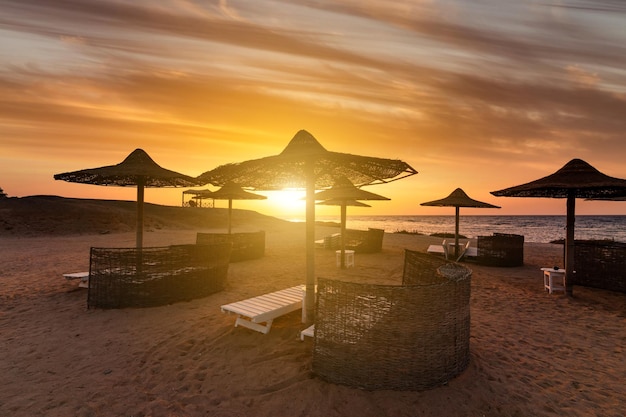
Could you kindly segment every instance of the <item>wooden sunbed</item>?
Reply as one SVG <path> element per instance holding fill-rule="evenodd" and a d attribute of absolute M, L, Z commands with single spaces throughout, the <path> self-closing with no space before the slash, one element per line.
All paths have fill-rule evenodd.
<path fill-rule="evenodd" d="M 78 287 L 83 288 L 88 288 L 89 286 L 89 272 L 87 271 L 85 272 L 69 273 L 63 274 L 64 278 L 68 280 L 80 280 L 78 284 Z"/>
<path fill-rule="evenodd" d="M 448 246 L 446 240 L 443 240 L 443 241 L 441 245 L 429 245 L 428 250 L 427 248 L 427 253 L 432 254 L 440 255 L 444 256 L 445 259 L 448 259 Z"/>
<path fill-rule="evenodd" d="M 265 334 L 269 333 L 273 320 L 278 317 L 292 312 L 301 309 L 303 304 L 304 288 L 303 284 L 293 287 L 221 306 L 221 312 L 238 314 L 235 323 L 235 327 L 240 325 Z"/>
<path fill-rule="evenodd" d="M 313 324 L 300 332 L 300 337 L 301 341 L 304 341 L 305 337 L 309 337 L 313 338 L 314 337 L 315 325 Z"/>

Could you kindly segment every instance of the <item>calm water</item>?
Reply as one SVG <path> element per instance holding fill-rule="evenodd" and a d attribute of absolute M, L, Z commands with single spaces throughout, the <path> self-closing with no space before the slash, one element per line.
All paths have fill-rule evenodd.
<path fill-rule="evenodd" d="M 459 233 L 473 239 L 480 235 L 490 235 L 494 233 L 511 233 L 524 235 L 526 242 L 548 243 L 553 240 L 565 238 L 566 216 L 466 216 L 460 215 Z M 455 216 L 347 216 L 347 227 L 357 229 L 378 228 L 390 233 L 401 231 L 417 232 L 428 235 L 435 233 L 454 233 L 455 223 Z M 626 216 L 576 216 L 575 229 L 575 239 L 611 239 L 622 242 L 626 242 Z M 339 216 L 317 216 L 315 220 L 339 222 Z"/>

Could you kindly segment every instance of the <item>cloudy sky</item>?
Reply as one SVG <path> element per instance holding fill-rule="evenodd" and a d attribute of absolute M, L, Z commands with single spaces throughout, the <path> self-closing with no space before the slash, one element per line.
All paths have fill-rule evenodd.
<path fill-rule="evenodd" d="M 404 160 L 420 173 L 392 184 L 365 188 L 393 199 L 351 213 L 364 214 L 449 214 L 450 209 L 419 206 L 421 202 L 442 198 L 460 186 L 473 198 L 502 206 L 502 210 L 466 209 L 463 214 L 565 214 L 564 200 L 492 197 L 488 192 L 523 183 L 551 174 L 573 158 L 581 158 L 608 175 L 626 179 L 626 4 L 621 0 L 334 0 L 118 0 L 0 0 L 0 187 L 10 196 L 52 194 L 70 197 L 135 199 L 134 189 L 74 184 L 54 180 L 52 174 L 119 163 L 135 148 L 143 148 L 163 167 L 195 176 L 223 164 L 278 154 L 301 128 L 311 132 L 328 150 Z M 625 204 L 578 201 L 578 214 L 626 214 Z M 182 189 L 147 189 L 146 201 L 180 205 Z M 235 203 L 236 208 L 251 208 L 267 214 L 279 214 L 277 207 L 290 207 L 274 195 L 269 201 Z"/>

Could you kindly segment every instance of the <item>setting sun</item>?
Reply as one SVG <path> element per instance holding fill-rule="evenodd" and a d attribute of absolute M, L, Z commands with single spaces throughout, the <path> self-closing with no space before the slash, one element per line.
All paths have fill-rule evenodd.
<path fill-rule="evenodd" d="M 288 217 L 303 218 L 305 214 L 305 191 L 298 189 L 287 189 L 279 191 L 270 191 L 261 193 L 268 197 L 267 202 L 268 206 L 266 211 L 277 217 L 287 218 Z"/>

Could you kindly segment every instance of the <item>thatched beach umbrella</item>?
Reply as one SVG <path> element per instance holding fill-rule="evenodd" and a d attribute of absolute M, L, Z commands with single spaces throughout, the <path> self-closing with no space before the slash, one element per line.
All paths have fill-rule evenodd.
<path fill-rule="evenodd" d="M 199 179 L 220 187 L 231 180 L 244 187 L 260 190 L 281 190 L 287 188 L 306 188 L 306 316 L 308 321 L 313 320 L 315 280 L 314 272 L 315 208 L 315 190 L 330 188 L 338 175 L 343 175 L 357 186 L 390 182 L 418 173 L 404 161 L 371 157 L 328 151 L 307 131 L 301 130 L 292 139 L 287 146 L 280 154 L 259 159 L 224 165 L 202 174 Z"/>
<path fill-rule="evenodd" d="M 199 201 L 199 205 L 201 208 L 202 204 L 202 200 L 209 198 L 212 194 L 213 192 L 208 189 L 203 189 L 205 190 L 186 190 L 182 192 L 183 196 L 182 198 L 183 200 L 183 207 L 184 205 L 185 195 L 192 195 L 191 199 L 197 200 Z"/>
<path fill-rule="evenodd" d="M 154 162 L 148 154 L 142 149 L 136 149 L 119 164 L 64 173 L 54 175 L 54 179 L 87 184 L 111 186 L 137 186 L 137 219 L 136 244 L 137 248 L 142 248 L 143 232 L 143 221 L 144 187 L 184 187 L 201 185 L 197 179 L 163 168 Z"/>
<path fill-rule="evenodd" d="M 231 234 L 232 214 L 232 200 L 255 200 L 266 199 L 267 197 L 262 195 L 256 194 L 243 190 L 240 186 L 233 182 L 229 182 L 219 189 L 211 194 L 211 198 L 218 199 L 228 200 L 229 203 L 228 208 L 228 233 Z"/>
<path fill-rule="evenodd" d="M 340 264 L 341 268 L 345 268 L 345 241 L 346 227 L 347 205 L 357 205 L 364 206 L 356 200 L 390 200 L 389 198 L 357 188 L 345 177 L 340 177 L 335 182 L 332 188 L 315 193 L 315 200 L 326 200 L 325 204 L 330 205 L 339 205 L 341 208 L 341 231 L 340 248 L 341 252 L 340 257 L 341 261 Z"/>
<path fill-rule="evenodd" d="M 607 176 L 581 159 L 573 159 L 553 174 L 525 184 L 491 192 L 494 196 L 519 197 L 567 198 L 566 211 L 565 273 L 566 287 L 566 294 L 571 297 L 573 293 L 572 275 L 574 270 L 574 239 L 575 211 L 575 198 L 601 199 L 621 197 L 626 196 L 626 180 Z"/>
<path fill-rule="evenodd" d="M 458 258 L 459 254 L 459 246 L 458 242 L 459 236 L 459 227 L 460 207 L 481 208 L 501 208 L 499 207 L 488 203 L 475 200 L 469 197 L 461 188 L 457 188 L 447 197 L 442 199 L 421 203 L 422 206 L 440 206 L 455 207 L 455 258 Z"/>

